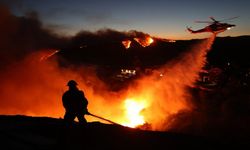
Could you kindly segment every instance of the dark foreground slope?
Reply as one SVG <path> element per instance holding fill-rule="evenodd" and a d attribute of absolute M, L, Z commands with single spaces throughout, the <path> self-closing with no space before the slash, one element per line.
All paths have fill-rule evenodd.
<path fill-rule="evenodd" d="M 77 125 L 69 127 L 65 125 L 61 119 L 42 117 L 13 116 L 12 116 L 0 116 L 0 133 L 1 149 L 67 149 L 127 149 L 125 150 L 134 149 L 167 149 L 171 150 L 176 149 L 220 149 L 231 148 L 236 145 L 238 149 L 240 145 L 225 143 L 202 137 L 193 136 L 181 134 L 165 132 L 145 131 L 137 129 L 133 129 L 116 125 L 104 124 L 97 122 L 88 123 L 85 127 Z"/>

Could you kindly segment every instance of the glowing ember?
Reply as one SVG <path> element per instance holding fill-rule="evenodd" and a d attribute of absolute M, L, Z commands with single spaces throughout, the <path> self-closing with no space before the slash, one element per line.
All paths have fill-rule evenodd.
<path fill-rule="evenodd" d="M 122 43 L 126 49 L 130 48 L 131 42 L 130 40 L 124 40 L 126 41 L 122 41 Z"/>
<path fill-rule="evenodd" d="M 141 125 L 143 125 L 145 123 L 144 118 L 145 117 L 140 114 L 143 109 L 145 108 L 145 104 L 142 102 L 138 102 L 132 99 L 126 99 L 125 102 L 126 115 L 127 121 L 128 122 L 122 124 L 129 127 L 135 127 Z"/>
<path fill-rule="evenodd" d="M 54 50 L 54 51 L 48 54 L 41 57 L 40 60 L 41 61 L 45 61 L 46 60 L 50 57 L 54 55 L 60 51 L 58 50 Z"/>
<path fill-rule="evenodd" d="M 152 38 L 148 36 L 144 38 L 135 38 L 133 39 L 141 45 L 141 46 L 146 47 L 150 45 L 154 42 L 153 38 Z"/>

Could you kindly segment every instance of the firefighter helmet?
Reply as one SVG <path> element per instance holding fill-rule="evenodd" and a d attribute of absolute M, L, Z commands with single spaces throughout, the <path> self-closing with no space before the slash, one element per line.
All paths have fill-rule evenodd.
<path fill-rule="evenodd" d="M 78 85 L 76 81 L 74 80 L 70 80 L 67 84 L 67 86 L 74 86 Z"/>

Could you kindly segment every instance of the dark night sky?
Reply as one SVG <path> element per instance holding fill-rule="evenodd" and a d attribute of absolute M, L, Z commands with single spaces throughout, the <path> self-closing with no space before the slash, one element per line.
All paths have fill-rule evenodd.
<path fill-rule="evenodd" d="M 198 35 L 190 35 L 186 30 L 186 26 L 192 26 L 194 30 L 204 27 L 207 24 L 198 24 L 193 21 L 199 20 L 206 21 L 212 16 L 219 20 L 237 16 L 240 17 L 227 22 L 238 25 L 233 29 L 220 34 L 220 36 L 229 36 L 250 35 L 250 1 L 244 0 L 201 0 L 197 1 L 193 0 L 176 0 L 172 1 L 162 0 L 114 0 L 107 0 L 103 1 L 99 0 L 0 0 L 4 3 L 8 5 L 13 13 L 18 16 L 21 16 L 30 11 L 34 11 L 38 12 L 40 18 L 45 26 L 55 29 L 56 32 L 63 33 L 67 35 L 73 35 L 81 30 L 86 30 L 95 31 L 104 28 L 109 28 L 121 31 L 136 30 L 148 33 L 152 35 L 164 38 L 185 39 L 207 37 L 206 33 Z"/>

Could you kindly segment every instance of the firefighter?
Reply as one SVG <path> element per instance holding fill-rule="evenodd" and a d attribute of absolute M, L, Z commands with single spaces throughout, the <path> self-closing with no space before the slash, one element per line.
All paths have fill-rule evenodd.
<path fill-rule="evenodd" d="M 73 123 L 76 116 L 80 124 L 86 124 L 87 122 L 84 116 L 85 114 L 89 114 L 87 109 L 88 101 L 85 96 L 83 91 L 78 89 L 77 85 L 78 85 L 76 81 L 72 80 L 68 81 L 67 85 L 69 89 L 63 94 L 62 99 L 63 105 L 65 109 L 65 111 L 64 120 L 68 123 Z"/>

